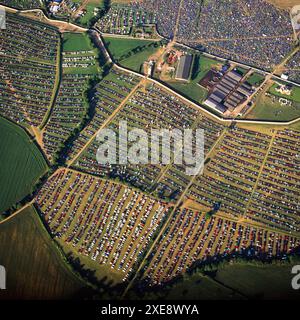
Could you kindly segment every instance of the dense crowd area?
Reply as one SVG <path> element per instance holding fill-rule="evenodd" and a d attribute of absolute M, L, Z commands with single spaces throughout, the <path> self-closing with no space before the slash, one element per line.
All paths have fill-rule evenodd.
<path fill-rule="evenodd" d="M 280 62 L 292 50 L 292 34 L 293 32 L 288 11 L 279 10 L 267 2 L 262 0 L 253 0 L 249 1 L 241 0 L 213 0 L 206 3 L 201 7 L 199 1 L 187 0 L 184 8 L 181 12 L 178 36 L 179 41 L 197 48 L 201 48 L 211 53 L 227 58 L 239 61 L 265 69 L 269 69 Z"/>
<path fill-rule="evenodd" d="M 0 5 L 3 4 L 1 5 L 9 6 L 14 8 L 23 10 L 30 9 L 34 9 L 41 8 L 42 5 L 41 4 L 42 1 L 38 0 L 2 0 L 0 1 Z"/>
<path fill-rule="evenodd" d="M 84 104 L 84 91 L 87 86 L 89 75 L 71 74 L 64 74 L 62 79 L 57 99 L 54 107 L 52 111 L 51 116 L 43 133 L 43 146 L 49 160 L 52 162 L 64 146 L 66 141 L 74 131 L 75 129 L 79 129 L 81 124 L 87 113 L 87 105 Z"/>
<path fill-rule="evenodd" d="M 285 66 L 287 70 L 285 73 L 289 76 L 289 79 L 294 81 L 298 83 L 300 83 L 300 51 L 298 51 L 288 62 Z"/>
<path fill-rule="evenodd" d="M 93 74 L 97 67 L 97 58 L 94 50 L 83 50 L 79 51 L 62 51 L 62 70 L 63 72 L 59 90 L 50 118 L 43 132 L 43 146 L 49 160 L 52 162 L 58 159 L 67 140 L 81 130 L 88 116 L 89 104 L 87 100 L 86 93 L 89 89 L 89 81 L 93 78 Z"/>
<path fill-rule="evenodd" d="M 177 211 L 168 226 L 167 230 L 164 232 L 153 251 L 153 255 L 146 272 L 145 278 L 149 285 L 156 286 L 171 281 L 174 277 L 179 276 L 190 268 L 196 263 L 215 262 L 229 256 L 235 257 L 256 258 L 267 260 L 273 257 L 281 258 L 294 251 L 300 244 L 299 238 L 275 232 L 259 227 L 248 226 L 225 218 L 218 217 L 206 218 L 205 214 L 195 210 L 185 208 Z"/>
<path fill-rule="evenodd" d="M 300 146 L 300 133 L 297 131 L 287 130 L 278 131 L 270 149 L 255 192 L 250 202 L 249 208 L 245 214 L 246 217 L 260 223 L 285 230 L 300 232 L 299 219 L 300 205 L 299 200 L 300 196 L 299 187 L 300 180 L 299 176 L 300 158 L 299 160 Z"/>
<path fill-rule="evenodd" d="M 132 27 L 137 27 L 143 25 L 156 24 L 156 11 L 150 12 L 145 10 L 137 3 L 133 3 L 130 5 L 113 5 L 108 12 L 103 18 L 99 19 L 95 25 L 101 32 L 115 34 L 129 34 Z"/>
<path fill-rule="evenodd" d="M 25 125 L 28 124 L 37 126 L 41 124 L 50 106 L 55 83 L 57 69 L 56 62 L 59 45 L 59 35 L 56 29 L 40 23 L 24 18 L 7 13 L 6 24 L 6 29 L 0 31 L 0 53 L 1 65 L 0 67 L 2 75 L 0 82 L 3 94 L 0 103 L 0 114 L 14 121 Z"/>
<path fill-rule="evenodd" d="M 156 16 L 152 22 L 157 22 L 158 32 L 163 36 L 170 39 L 174 37 L 177 19 L 179 21 L 176 39 L 180 42 L 197 49 L 203 50 L 221 57 L 241 62 L 264 69 L 269 70 L 281 62 L 286 55 L 290 52 L 293 46 L 293 31 L 288 11 L 278 9 L 264 0 L 253 0 L 249 1 L 241 0 L 214 0 L 207 2 L 191 0 L 186 0 L 180 11 L 180 0 L 165 1 L 147 0 L 140 3 L 132 3 L 127 7 L 126 20 L 123 12 L 118 12 L 114 9 L 98 23 L 105 32 L 122 33 L 129 26 L 137 20 L 134 12 L 145 12 L 138 21 L 140 25 L 147 23 L 147 16 Z"/>
<path fill-rule="evenodd" d="M 197 125 L 197 128 L 205 130 L 205 151 L 207 154 L 222 130 L 222 126 L 214 122 L 195 109 L 190 107 L 184 102 L 175 96 L 163 90 L 158 85 L 149 85 L 146 89 L 141 86 L 133 94 L 127 102 L 121 109 L 116 116 L 107 126 L 118 134 L 119 123 L 122 121 L 128 121 L 128 127 L 144 129 L 151 137 L 151 130 L 169 128 L 169 130 L 176 129 L 192 128 Z M 177 199 L 185 188 L 189 178 L 184 176 L 185 170 L 185 166 L 175 165 L 170 168 L 163 177 L 160 177 L 165 169 L 165 165 L 158 164 L 138 165 L 116 165 L 102 166 L 97 163 L 96 156 L 99 144 L 95 138 L 84 153 L 77 159 L 75 167 L 86 172 L 102 176 L 106 176 L 117 178 L 143 190 L 150 191 L 154 189 L 160 198 L 169 199 Z M 98 87 L 98 93 L 102 92 L 100 98 L 101 104 L 106 96 L 103 89 L 116 99 L 117 94 L 121 94 L 121 87 L 116 87 L 105 78 Z M 171 159 L 175 155 L 171 153 Z"/>
<path fill-rule="evenodd" d="M 66 156 L 68 161 L 72 161 L 81 151 L 99 130 L 103 124 L 113 113 L 122 102 L 130 93 L 133 88 L 137 85 L 140 79 L 137 77 L 128 73 L 122 72 L 114 68 L 113 68 L 107 77 L 96 86 L 93 99 L 91 102 L 92 107 L 95 111 L 93 117 L 86 127 L 80 133 L 70 148 Z M 89 157 L 82 163 L 79 162 L 79 166 L 83 169 L 95 174 L 95 169 L 91 169 L 98 165 L 96 161 L 96 153 L 94 153 L 91 158 Z"/>
<path fill-rule="evenodd" d="M 300 132 L 296 130 L 272 128 L 219 120 L 156 82 L 117 66 L 107 67 L 100 76 L 96 54 L 93 50 L 65 51 L 61 52 L 61 66 L 57 62 L 61 46 L 59 33 L 55 28 L 15 15 L 7 14 L 7 29 L 0 32 L 1 89 L 0 114 L 26 127 L 33 125 L 42 129 L 42 142 L 38 141 L 49 160 L 65 160 L 68 168 L 57 169 L 35 195 L 35 202 L 54 236 L 62 246 L 88 259 L 120 281 L 128 281 L 133 274 L 166 220 L 170 218 L 143 270 L 150 285 L 158 285 L 173 279 L 198 263 L 216 260 L 233 255 L 266 260 L 274 257 L 282 259 L 300 245 L 299 234 Z M 202 6 L 200 1 L 185 0 L 179 20 L 179 41 L 224 57 L 269 69 L 282 60 L 291 49 L 291 28 L 288 15 L 261 0 L 211 0 Z M 173 163 L 177 152 L 171 151 L 170 164 L 162 163 L 150 164 L 152 154 L 148 153 L 148 164 L 100 165 L 97 159 L 97 151 L 100 145 L 97 135 L 100 129 L 108 128 L 114 131 L 120 143 L 119 124 L 127 120 L 128 129 L 143 129 L 150 137 L 153 129 L 204 129 L 204 172 L 195 177 L 187 175 L 186 170 L 189 158 L 182 165 Z M 143 24 L 155 18 L 160 33 L 169 38 L 173 38 L 180 0 L 161 1 L 146 0 L 139 4 L 132 4 L 135 11 L 125 11 L 106 16 L 102 22 L 120 31 L 120 25 L 134 23 Z M 299 81 L 300 55 L 298 51 L 285 66 L 290 79 Z M 159 142 L 159 150 L 166 146 Z M 92 78 L 93 86 L 87 85 Z"/>
<path fill-rule="evenodd" d="M 126 281 L 133 271 L 135 271 L 138 260 L 142 257 L 169 210 L 168 204 L 153 199 L 146 195 L 124 186 L 83 174 L 65 170 L 60 170 L 50 178 L 37 195 L 36 201 L 49 226 L 54 237 L 64 245 L 75 250 L 78 254 L 86 256 L 99 265 L 108 267 L 108 273 L 112 270 L 117 271 L 121 280 Z"/>
<path fill-rule="evenodd" d="M 162 35 L 168 38 L 173 38 L 176 24 L 178 17 L 179 12 L 180 0 L 170 0 L 166 1 L 154 0 L 146 0 L 141 3 L 141 6 L 147 11 L 156 13 L 158 32 Z"/>
<path fill-rule="evenodd" d="M 205 207 L 213 209 L 218 204 L 222 204 L 220 209 L 233 217 L 245 216 L 250 219 L 280 230 L 299 232 L 299 209 L 297 185 L 299 185 L 299 178 L 295 173 L 300 163 L 296 156 L 299 151 L 299 132 L 290 130 L 277 132 L 274 142 L 271 135 L 265 134 L 250 130 L 234 128 L 227 133 L 215 156 L 206 168 L 203 175 L 196 179 L 189 192 L 189 197 Z M 245 203 L 249 203 L 249 207 L 245 207 Z M 256 186 L 255 193 L 253 194 L 254 186 Z M 263 163 L 263 171 L 261 171 Z"/>

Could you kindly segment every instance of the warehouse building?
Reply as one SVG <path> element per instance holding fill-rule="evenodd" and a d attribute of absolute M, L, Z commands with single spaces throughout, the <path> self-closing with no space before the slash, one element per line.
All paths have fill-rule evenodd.
<path fill-rule="evenodd" d="M 181 57 L 177 68 L 175 79 L 177 80 L 188 81 L 190 77 L 192 67 L 193 57 L 192 55 L 185 55 Z"/>
<path fill-rule="evenodd" d="M 231 112 L 241 104 L 245 102 L 247 98 L 251 96 L 253 92 L 252 86 L 245 81 L 243 81 L 243 77 L 235 71 L 228 71 L 220 80 L 218 84 L 214 88 L 211 92 L 208 98 L 204 103 L 208 106 L 222 113 L 224 113 L 227 109 Z"/>

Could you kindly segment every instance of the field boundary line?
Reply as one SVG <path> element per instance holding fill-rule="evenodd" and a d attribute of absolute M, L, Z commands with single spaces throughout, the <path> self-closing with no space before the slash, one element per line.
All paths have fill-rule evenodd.
<path fill-rule="evenodd" d="M 260 168 L 255 185 L 253 187 L 249 200 L 246 205 L 245 208 L 244 212 L 242 216 L 244 216 L 247 212 L 252 202 L 253 197 L 258 185 L 260 181 L 261 176 L 270 153 L 271 149 L 272 149 L 275 138 L 276 138 L 277 130 L 274 130 L 266 153 Z"/>
<path fill-rule="evenodd" d="M 139 82 L 131 91 L 128 96 L 124 99 L 114 111 L 104 122 L 101 126 L 96 132 L 88 141 L 81 150 L 67 165 L 68 168 L 74 164 L 74 163 L 83 153 L 90 145 L 94 140 L 96 138 L 100 131 L 104 129 L 115 117 L 124 106 L 130 98 L 134 95 L 136 91 L 141 85 L 142 81 L 144 81 L 144 79 L 143 79 L 139 81 Z"/>
<path fill-rule="evenodd" d="M 35 200 L 34 199 L 32 200 L 21 208 L 19 209 L 8 217 L 1 221 L 0 220 L 0 225 L 1 225 L 7 222 L 22 212 L 22 211 L 31 206 L 34 204 Z"/>
<path fill-rule="evenodd" d="M 39 127 L 40 130 L 42 130 L 46 127 L 50 120 L 53 111 L 56 105 L 56 101 L 58 96 L 61 85 L 62 79 L 62 67 L 61 63 L 62 47 L 62 39 L 60 33 L 59 35 L 59 41 L 57 51 L 56 71 L 56 75 L 50 103 L 49 108 L 46 113 Z"/>
<path fill-rule="evenodd" d="M 135 273 L 135 275 L 129 283 L 121 296 L 121 299 L 125 299 L 124 298 L 136 280 L 150 254 L 151 254 L 157 243 L 161 237 L 162 234 L 164 233 L 170 222 L 174 216 L 177 210 L 180 206 L 186 194 L 194 182 L 198 175 L 194 175 L 188 184 L 178 200 L 175 204 L 169 216 L 165 222 L 162 226 L 161 229 L 156 237 L 153 241 L 152 245 L 146 253 L 143 259 L 140 263 L 139 267 Z M 203 164 L 203 166 L 205 162 L 209 157 L 214 150 L 219 144 L 223 139 L 227 131 L 227 128 L 224 128 L 223 131 L 209 151 L 205 157 Z"/>

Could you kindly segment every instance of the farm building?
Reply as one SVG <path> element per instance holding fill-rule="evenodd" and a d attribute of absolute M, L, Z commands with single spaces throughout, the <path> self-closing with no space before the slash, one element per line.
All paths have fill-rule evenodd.
<path fill-rule="evenodd" d="M 191 55 L 185 55 L 180 58 L 179 65 L 178 65 L 175 78 L 178 80 L 188 81 L 190 76 L 193 59 L 193 56 Z"/>
<path fill-rule="evenodd" d="M 253 92 L 251 85 L 244 81 L 242 76 L 238 73 L 234 71 L 228 71 L 223 77 L 211 92 L 210 96 L 208 98 L 204 103 L 208 106 L 218 111 L 223 113 L 227 110 L 231 112 L 235 110 L 238 106 L 246 101 L 248 97 L 250 97 Z"/>

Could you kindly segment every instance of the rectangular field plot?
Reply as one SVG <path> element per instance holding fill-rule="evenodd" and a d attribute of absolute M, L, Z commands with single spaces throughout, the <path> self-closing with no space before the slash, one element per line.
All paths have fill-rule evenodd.
<path fill-rule="evenodd" d="M 173 199 L 177 199 L 185 188 L 186 188 L 192 177 L 186 174 L 186 167 L 183 165 L 172 165 L 167 169 L 157 182 L 155 191 L 160 197 L 164 198 Z M 195 128 L 202 129 L 204 130 L 204 155 L 207 157 L 210 151 L 213 149 L 214 145 L 218 140 L 225 127 L 203 115 L 199 115 L 199 116 L 195 125 Z"/>
<path fill-rule="evenodd" d="M 67 161 L 72 162 L 76 157 L 91 141 L 104 124 L 106 120 L 110 118 L 117 110 L 122 103 L 128 96 L 140 80 L 137 76 L 129 74 L 130 73 L 120 71 L 114 68 L 110 72 L 96 87 L 93 100 L 93 107 L 95 111 L 94 116 L 81 133 L 71 147 L 67 155 Z M 92 159 L 88 158 L 83 162 L 76 162 L 77 165 L 83 169 L 91 173 L 96 173 L 94 167 L 97 165 L 95 155 Z"/>
<path fill-rule="evenodd" d="M 98 52 L 93 46 L 92 42 L 87 33 L 63 33 L 63 42 L 62 63 L 63 71 L 64 73 L 81 74 L 96 74 L 100 72 L 100 69 L 98 65 L 97 58 Z"/>
<path fill-rule="evenodd" d="M 25 132 L 25 131 L 16 125 L 0 117 L 0 161 L 1 165 L 0 170 L 0 213 L 2 213 L 13 206 L 18 202 L 28 195 L 32 193 L 33 187 L 38 180 L 47 170 L 47 164 L 39 150 L 35 144 Z"/>
<path fill-rule="evenodd" d="M 254 131 L 243 129 L 235 128 L 229 130 L 224 137 L 220 146 L 214 156 L 206 167 L 203 175 L 196 179 L 187 196 L 205 207 L 208 211 L 217 207 L 223 212 L 236 216 L 242 215 L 245 210 L 245 206 L 251 198 L 252 192 L 259 177 L 259 173 L 264 161 L 271 142 L 271 136 Z"/>
<path fill-rule="evenodd" d="M 72 74 L 65 74 L 62 78 L 58 96 L 49 121 L 43 132 L 43 145 L 49 159 L 52 161 L 55 156 L 64 145 L 65 141 L 68 139 L 75 129 L 79 129 L 82 122 L 87 112 L 88 107 L 84 102 L 84 91 L 88 86 L 88 75 Z"/>
<path fill-rule="evenodd" d="M 0 300 L 42 300 L 77 299 L 81 298 L 83 288 L 87 289 L 85 283 L 77 276 L 72 271 L 46 230 L 33 206 L 27 206 L 21 212 L 0 224 L 0 259 L 2 264 L 6 267 L 7 273 L 7 290 L 0 290 Z M 92 294 L 92 290 L 88 290 L 88 294 Z"/>
<path fill-rule="evenodd" d="M 129 275 L 135 270 L 136 264 L 143 256 L 148 246 L 159 229 L 162 222 L 167 216 L 170 209 L 169 205 L 151 198 L 139 192 L 124 186 L 73 171 L 60 170 L 50 178 L 36 197 L 36 201 L 55 238 L 61 243 L 66 250 L 72 250 L 81 255 L 88 258 L 98 266 L 108 270 L 108 275 L 112 276 L 110 272 L 114 274 L 118 282 L 122 280 L 126 281 Z"/>
<path fill-rule="evenodd" d="M 154 13 L 146 11 L 137 4 L 128 5 L 120 4 L 114 4 L 106 15 L 97 22 L 96 26 L 101 32 L 115 34 L 129 34 L 132 27 L 153 24 L 157 23 L 156 16 Z"/>
<path fill-rule="evenodd" d="M 16 122 L 26 125 L 26 123 L 30 125 L 39 126 L 42 122 L 50 106 L 55 87 L 56 73 L 56 63 L 59 47 L 59 36 L 57 30 L 51 27 L 11 14 L 7 13 L 7 29 L 0 32 L 0 44 L 1 42 L 0 55 L 2 77 L 0 81 L 0 89 L 3 93 L 0 105 L 0 114 Z"/>
<path fill-rule="evenodd" d="M 216 122 L 203 115 L 200 111 L 188 105 L 175 96 L 156 85 L 150 84 L 143 86 L 141 84 L 112 119 L 106 125 L 107 128 L 114 130 L 119 141 L 118 131 L 120 123 L 126 121 L 128 131 L 135 129 L 143 129 L 150 138 L 152 129 L 163 129 L 167 130 L 180 129 L 195 129 L 197 128 L 205 130 L 205 151 L 207 154 L 224 128 Z M 141 165 L 130 164 L 124 165 L 111 165 L 104 166 L 97 163 L 96 156 L 99 145 L 95 138 L 92 141 L 77 160 L 74 166 L 89 173 L 113 178 L 117 178 L 145 191 L 152 192 L 164 199 L 176 199 L 181 192 L 185 188 L 190 177 L 185 176 L 184 166 L 167 167 L 161 163 L 157 164 L 151 164 L 151 150 L 148 152 L 149 164 Z M 173 149 L 171 151 L 171 164 L 174 163 L 173 159 L 176 155 Z M 166 169 L 168 171 L 166 177 L 161 181 Z M 128 143 L 128 150 L 133 144 Z"/>
<path fill-rule="evenodd" d="M 257 187 L 251 200 L 246 215 L 249 218 L 267 225 L 289 231 L 299 232 L 300 214 L 300 202 L 299 204 L 300 194 L 299 190 L 300 182 L 300 160 L 299 156 L 300 152 L 300 131 L 287 130 L 278 131 L 264 165 Z"/>
<path fill-rule="evenodd" d="M 77 74 L 79 73 L 84 74 L 96 74 L 100 71 L 98 67 L 97 66 L 95 56 L 95 52 L 90 50 L 85 50 L 87 51 L 81 51 L 63 52 L 63 55 L 62 66 L 64 69 L 64 73 L 68 73 Z"/>
<path fill-rule="evenodd" d="M 59 91 L 48 123 L 43 132 L 43 140 L 44 148 L 49 159 L 52 161 L 60 157 L 60 152 L 64 147 L 67 140 L 74 137 L 83 127 L 88 116 L 89 106 L 89 102 L 86 96 L 86 92 L 90 89 L 90 80 L 101 71 L 97 59 L 98 52 L 93 47 L 90 39 L 87 34 L 66 33 L 64 36 L 62 58 L 62 76 Z"/>
<path fill-rule="evenodd" d="M 273 257 L 281 257 L 293 251 L 300 243 L 299 239 L 292 236 L 270 231 L 263 228 L 249 226 L 223 218 L 215 216 L 210 219 L 206 218 L 205 214 L 189 209 L 181 209 L 176 212 L 153 252 L 153 256 L 146 271 L 146 278 L 150 285 L 157 285 L 171 280 L 189 269 L 193 264 L 208 261 L 216 261 L 229 255 L 237 256 L 241 256 L 249 258 L 258 257 L 261 259 L 269 259 Z"/>

